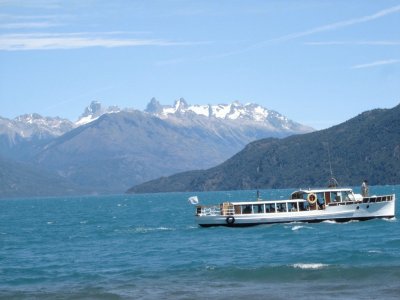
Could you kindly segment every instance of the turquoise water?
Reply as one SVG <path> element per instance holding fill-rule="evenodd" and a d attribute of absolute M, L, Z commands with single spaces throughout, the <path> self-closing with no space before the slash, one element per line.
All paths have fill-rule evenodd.
<path fill-rule="evenodd" d="M 301 223 L 266 225 L 244 228 L 229 228 L 225 227 L 199 228 L 194 221 L 194 207 L 187 202 L 188 196 L 197 195 L 201 203 L 208 204 L 231 200 L 255 199 L 255 191 L 233 191 L 235 192 L 182 193 L 30 199 L 0 200 L 0 299 L 242 299 L 246 297 L 253 299 L 398 299 L 400 292 L 400 225 L 398 220 L 373 220 L 362 222 L 305 224 Z M 393 193 L 399 198 L 400 186 L 370 187 L 370 194 Z M 288 196 L 292 190 L 263 190 L 261 195 L 269 200 Z"/>

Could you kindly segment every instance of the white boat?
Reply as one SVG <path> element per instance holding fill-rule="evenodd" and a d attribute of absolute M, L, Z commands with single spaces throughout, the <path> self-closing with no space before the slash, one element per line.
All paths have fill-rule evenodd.
<path fill-rule="evenodd" d="M 225 202 L 218 205 L 206 206 L 200 205 L 196 206 L 196 212 L 195 217 L 198 224 L 203 227 L 218 226 L 249 226 L 261 224 L 266 224 L 296 222 L 319 222 L 327 220 L 331 220 L 339 222 L 344 222 L 352 220 L 367 220 L 375 218 L 393 218 L 395 215 L 395 194 L 376 196 L 364 196 L 354 193 L 351 188 L 341 188 L 333 187 L 331 188 L 300 190 L 293 192 L 289 200 L 266 200 L 258 199 L 255 201 L 233 202 Z"/>

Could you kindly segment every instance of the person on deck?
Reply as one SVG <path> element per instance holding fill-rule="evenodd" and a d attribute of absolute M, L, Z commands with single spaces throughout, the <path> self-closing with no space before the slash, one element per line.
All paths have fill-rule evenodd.
<path fill-rule="evenodd" d="M 364 180 L 361 186 L 361 192 L 363 197 L 368 197 L 369 191 L 368 184 L 367 180 Z"/>

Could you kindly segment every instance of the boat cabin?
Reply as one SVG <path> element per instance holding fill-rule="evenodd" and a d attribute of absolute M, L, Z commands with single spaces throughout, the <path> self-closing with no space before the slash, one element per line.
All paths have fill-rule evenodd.
<path fill-rule="evenodd" d="M 346 203 L 350 202 L 354 203 L 355 202 L 361 202 L 364 198 L 359 194 L 353 193 L 352 189 L 346 188 L 335 188 L 331 189 L 309 190 L 304 190 L 296 191 L 291 195 L 291 199 L 303 199 L 308 201 L 310 205 L 317 204 L 320 206 L 331 205 L 347 202 Z"/>

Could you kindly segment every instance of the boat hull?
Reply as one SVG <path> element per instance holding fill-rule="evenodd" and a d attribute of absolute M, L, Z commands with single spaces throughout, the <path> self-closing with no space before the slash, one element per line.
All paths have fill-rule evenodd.
<path fill-rule="evenodd" d="M 238 227 L 266 224 L 300 222 L 316 223 L 329 220 L 339 222 L 345 222 L 353 220 L 358 220 L 362 221 L 377 218 L 393 218 L 395 214 L 395 201 L 386 201 L 388 202 L 370 203 L 358 203 L 336 206 L 328 206 L 322 210 L 287 212 L 281 212 L 257 214 L 243 214 L 221 215 L 210 215 L 196 216 L 197 224 L 203 227 L 220 226 Z"/>

